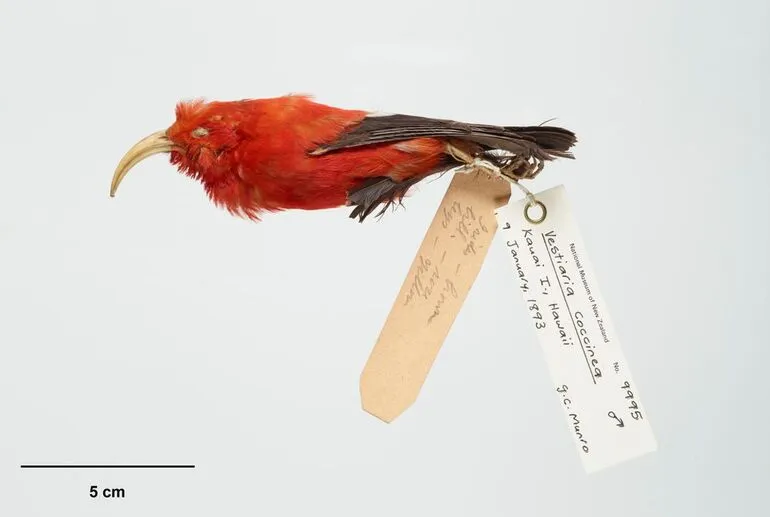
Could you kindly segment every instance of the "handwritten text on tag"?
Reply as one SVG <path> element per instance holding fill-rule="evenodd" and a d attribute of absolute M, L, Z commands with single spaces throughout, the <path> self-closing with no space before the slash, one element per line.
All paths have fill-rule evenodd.
<path fill-rule="evenodd" d="M 498 211 L 498 221 L 503 242 L 514 269 L 514 274 L 534 329 L 541 343 L 558 399 L 564 411 L 569 428 L 587 472 L 593 472 L 656 450 L 657 444 L 616 334 L 577 226 L 572 217 L 564 186 L 559 186 L 535 195 L 547 208 L 546 220 L 538 224 L 529 223 L 523 215 L 527 199 L 511 203 Z M 538 206 L 530 209 L 531 217 L 539 217 Z"/>

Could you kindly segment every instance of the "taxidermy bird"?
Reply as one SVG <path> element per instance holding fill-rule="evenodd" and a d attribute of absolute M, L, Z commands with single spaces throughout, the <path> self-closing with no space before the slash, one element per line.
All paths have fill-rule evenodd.
<path fill-rule="evenodd" d="M 175 110 L 176 120 L 169 128 L 149 135 L 131 148 L 117 166 L 111 185 L 111 197 L 130 169 L 142 160 L 157 153 L 169 153 L 171 162 L 179 171 L 200 182 L 213 203 L 235 215 L 258 220 L 263 213 L 292 209 L 315 210 L 346 206 L 353 207 L 349 216 L 362 222 L 379 207 L 379 216 L 391 205 L 399 203 L 410 188 L 425 178 L 455 169 L 461 173 L 481 169 L 514 182 L 535 177 L 547 162 L 556 158 L 573 158 L 570 149 L 577 142 L 574 133 L 566 129 L 549 126 L 499 126 L 467 123 L 402 114 L 381 115 L 359 110 L 337 108 L 317 103 L 307 96 L 289 95 L 275 98 L 204 102 L 199 100 L 178 103 Z"/>

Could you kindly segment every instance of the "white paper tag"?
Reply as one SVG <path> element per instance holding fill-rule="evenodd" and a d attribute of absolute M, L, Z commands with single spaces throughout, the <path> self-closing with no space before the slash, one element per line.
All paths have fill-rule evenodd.
<path fill-rule="evenodd" d="M 535 196 L 547 209 L 545 220 L 537 225 L 527 221 L 524 213 L 527 199 L 512 203 L 498 210 L 499 232 L 514 269 L 514 274 L 544 352 L 556 393 L 586 471 L 590 473 L 658 449 L 657 444 L 636 386 L 624 356 L 607 307 L 601 294 L 580 233 L 572 216 L 563 185 L 539 193 Z M 529 210 L 530 219 L 540 219 L 541 209 L 536 206 Z"/>

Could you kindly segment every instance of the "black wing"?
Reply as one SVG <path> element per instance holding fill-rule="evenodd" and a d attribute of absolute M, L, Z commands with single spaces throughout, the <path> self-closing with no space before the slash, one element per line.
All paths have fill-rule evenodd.
<path fill-rule="evenodd" d="M 576 142 L 575 134 L 567 129 L 551 126 L 499 126 L 463 123 L 455 121 L 397 114 L 384 116 L 370 116 L 340 135 L 337 139 L 318 148 L 312 154 L 317 155 L 353 147 L 386 143 L 417 138 L 449 138 L 473 142 L 491 150 L 506 151 L 527 158 L 533 157 L 542 160 L 550 160 L 558 157 L 569 158 L 573 157 L 569 150 Z"/>
<path fill-rule="evenodd" d="M 369 145 L 383 144 L 418 138 L 443 138 L 473 143 L 482 157 L 495 162 L 494 151 L 503 151 L 528 160 L 533 159 L 541 162 L 559 157 L 573 158 L 570 149 L 577 141 L 574 133 L 564 128 L 549 126 L 499 126 L 463 123 L 455 121 L 397 114 L 384 116 L 368 116 L 335 139 L 313 151 L 311 155 L 319 155 L 345 149 Z M 398 183 L 388 177 L 370 178 L 348 193 L 348 204 L 355 207 L 350 216 L 362 222 L 379 206 L 383 205 L 380 215 L 391 205 L 399 204 L 410 187 L 426 177 L 452 168 L 458 163 L 448 156 L 446 160 L 437 170 Z"/>

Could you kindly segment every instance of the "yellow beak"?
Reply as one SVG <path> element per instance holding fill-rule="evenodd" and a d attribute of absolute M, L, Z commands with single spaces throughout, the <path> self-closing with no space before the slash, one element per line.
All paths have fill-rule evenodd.
<path fill-rule="evenodd" d="M 153 155 L 165 152 L 171 152 L 176 146 L 167 138 L 165 130 L 155 132 L 136 143 L 124 156 L 119 163 L 116 169 L 111 183 L 110 196 L 114 197 L 118 187 L 122 180 L 133 167 L 141 161 Z"/>

